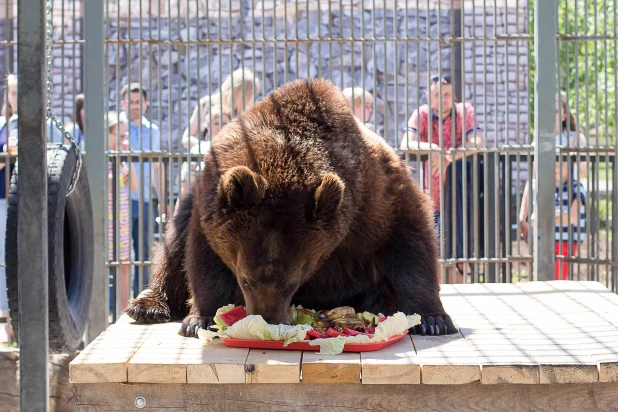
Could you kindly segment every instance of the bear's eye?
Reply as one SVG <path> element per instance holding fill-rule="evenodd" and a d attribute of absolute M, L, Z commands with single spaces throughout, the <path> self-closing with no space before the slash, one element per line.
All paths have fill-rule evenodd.
<path fill-rule="evenodd" d="M 242 284 L 245 288 L 248 288 L 249 286 L 248 282 L 245 280 L 244 281 L 243 279 Z"/>

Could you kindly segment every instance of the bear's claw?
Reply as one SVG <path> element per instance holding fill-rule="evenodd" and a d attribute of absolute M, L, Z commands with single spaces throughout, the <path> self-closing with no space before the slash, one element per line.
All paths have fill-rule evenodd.
<path fill-rule="evenodd" d="M 168 305 L 155 293 L 150 289 L 145 289 L 137 298 L 129 302 L 125 312 L 134 320 L 141 323 L 164 323 L 170 321 L 170 313 Z"/>
<path fill-rule="evenodd" d="M 430 335 L 444 335 L 457 333 L 458 329 L 454 325 L 450 317 L 449 315 L 427 315 L 421 317 L 421 324 L 409 329 L 409 334 Z"/>
<path fill-rule="evenodd" d="M 198 337 L 198 331 L 200 328 L 205 330 L 210 328 L 213 323 L 212 317 L 203 317 L 199 315 L 195 314 L 190 314 L 183 319 L 181 327 L 178 333 L 182 336 L 189 337 Z"/>

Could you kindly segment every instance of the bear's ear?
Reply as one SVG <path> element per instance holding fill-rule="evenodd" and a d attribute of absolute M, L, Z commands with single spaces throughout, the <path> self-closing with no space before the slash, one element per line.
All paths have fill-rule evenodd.
<path fill-rule="evenodd" d="M 325 221 L 333 218 L 338 211 L 343 201 L 344 185 L 343 181 L 336 175 L 328 172 L 323 178 L 321 183 L 315 193 L 315 204 L 314 215 L 315 219 Z"/>
<path fill-rule="evenodd" d="M 237 166 L 228 170 L 221 178 L 218 190 L 219 197 L 226 207 L 237 210 L 241 210 L 248 209 L 258 204 L 264 197 L 267 186 L 266 180 L 260 175 L 255 173 L 245 166 Z"/>

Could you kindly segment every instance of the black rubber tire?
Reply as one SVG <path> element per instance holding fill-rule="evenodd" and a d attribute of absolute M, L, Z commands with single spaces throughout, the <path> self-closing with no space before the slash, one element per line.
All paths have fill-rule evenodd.
<path fill-rule="evenodd" d="M 77 158 L 75 152 L 67 145 L 48 145 L 47 153 L 48 191 L 48 245 L 49 295 L 49 347 L 51 353 L 67 353 L 76 350 L 81 343 L 87 322 L 92 292 L 93 268 L 93 223 L 92 206 L 86 168 L 82 168 L 74 191 L 67 197 L 66 192 L 72 178 Z M 17 255 L 18 191 L 18 164 L 13 174 L 7 203 L 6 268 L 8 296 L 11 319 L 16 339 L 18 339 L 18 266 Z"/>

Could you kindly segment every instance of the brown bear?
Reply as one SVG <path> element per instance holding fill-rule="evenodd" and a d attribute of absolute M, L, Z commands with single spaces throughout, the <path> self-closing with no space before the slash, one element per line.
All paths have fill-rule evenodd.
<path fill-rule="evenodd" d="M 409 168 L 386 142 L 356 119 L 341 91 L 330 81 L 313 79 L 290 83 L 276 90 L 223 128 L 205 156 L 205 168 L 193 187 L 192 194 L 183 198 L 172 222 L 149 288 L 128 306 L 127 313 L 139 322 L 163 322 L 184 319 L 179 334 L 196 337 L 198 329 L 210 327 L 217 309 L 230 303 L 243 304 L 249 314 L 261 314 L 268 323 L 287 323 L 291 303 L 318 310 L 350 305 L 357 310 L 390 315 L 397 311 L 422 315 L 422 323 L 410 332 L 435 335 L 457 332 L 440 301 L 437 271 L 437 242 L 429 200 L 410 176 Z"/>

